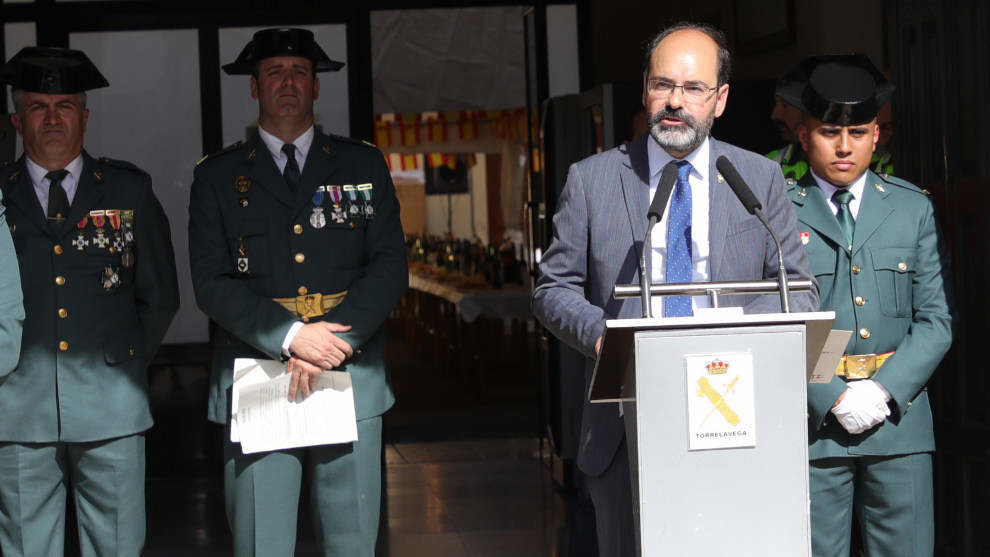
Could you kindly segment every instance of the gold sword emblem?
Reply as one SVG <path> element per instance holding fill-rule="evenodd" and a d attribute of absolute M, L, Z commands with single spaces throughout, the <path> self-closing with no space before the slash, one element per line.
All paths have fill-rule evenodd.
<path fill-rule="evenodd" d="M 717 410 L 721 413 L 726 420 L 733 426 L 737 426 L 740 422 L 740 418 L 727 404 L 724 397 L 727 393 L 733 389 L 739 377 L 734 378 L 720 395 L 707 379 L 707 377 L 701 376 L 698 381 L 699 388 L 697 392 L 698 396 L 706 396 L 712 405 L 712 408 L 706 415 L 699 425 L 699 427 L 703 426 L 712 414 Z"/>

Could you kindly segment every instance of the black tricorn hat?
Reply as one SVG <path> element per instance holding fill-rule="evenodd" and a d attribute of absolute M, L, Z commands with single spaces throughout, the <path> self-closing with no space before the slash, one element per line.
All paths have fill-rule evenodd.
<path fill-rule="evenodd" d="M 271 28 L 257 31 L 241 52 L 235 61 L 222 66 L 223 70 L 229 75 L 241 75 L 254 74 L 259 61 L 266 58 L 278 56 L 296 56 L 310 59 L 313 63 L 314 72 L 337 71 L 343 67 L 344 63 L 330 59 L 316 42 L 313 33 L 309 30 L 294 28 Z"/>
<path fill-rule="evenodd" d="M 806 59 L 777 80 L 775 88 L 775 95 L 780 97 L 792 105 L 796 103 L 791 99 L 800 98 L 808 79 L 808 67 Z"/>
<path fill-rule="evenodd" d="M 895 88 L 872 63 L 866 55 L 861 53 L 812 56 L 801 63 L 807 73 L 807 82 L 798 96 L 790 92 L 778 93 L 783 98 L 807 114 L 823 122 L 843 126 L 864 124 L 874 119 L 879 111 L 890 98 Z"/>
<path fill-rule="evenodd" d="M 72 94 L 109 86 L 108 82 L 83 51 L 53 47 L 24 47 L 4 65 L 0 74 L 0 82 L 11 85 L 14 89 L 45 94 Z"/>

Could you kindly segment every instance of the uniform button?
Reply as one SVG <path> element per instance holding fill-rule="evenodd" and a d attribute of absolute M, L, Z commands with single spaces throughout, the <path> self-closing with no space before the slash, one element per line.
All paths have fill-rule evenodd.
<path fill-rule="evenodd" d="M 308 291 L 307 287 L 304 286 L 300 286 L 297 291 L 300 296 L 305 295 L 309 292 Z"/>
<path fill-rule="evenodd" d="M 68 342 L 63 340 L 59 342 L 59 350 L 64 352 L 68 350 L 69 346 Z"/>
<path fill-rule="evenodd" d="M 862 306 L 866 304 L 865 299 L 861 296 L 856 296 L 855 299 L 855 304 L 858 306 Z"/>
<path fill-rule="evenodd" d="M 108 250 L 111 254 L 115 253 L 116 249 L 114 247 L 110 247 Z"/>
<path fill-rule="evenodd" d="M 349 223 L 349 228 L 353 229 L 357 226 L 356 225 L 353 221 Z"/>
<path fill-rule="evenodd" d="M 61 286 L 65 284 L 66 280 L 63 276 L 57 276 L 55 280 L 56 285 Z"/>
<path fill-rule="evenodd" d="M 294 257 L 295 261 L 298 263 L 303 263 L 305 260 L 305 255 L 302 253 L 297 253 Z"/>
<path fill-rule="evenodd" d="M 861 272 L 861 268 L 857 265 L 853 265 L 852 267 L 852 271 L 854 274 L 858 274 Z"/>
<path fill-rule="evenodd" d="M 903 261 L 898 263 L 898 269 L 901 271 L 906 271 L 907 269 L 907 264 Z"/>
<path fill-rule="evenodd" d="M 859 331 L 859 336 L 860 334 L 861 338 L 866 339 L 870 337 L 871 333 L 869 329 L 867 328 L 861 328 Z"/>
<path fill-rule="evenodd" d="M 60 308 L 58 311 L 58 316 L 61 318 L 67 318 L 68 314 L 67 310 L 64 308 Z"/>
<path fill-rule="evenodd" d="M 54 244 L 53 250 L 55 255 L 60 255 L 63 253 L 63 249 L 61 245 L 56 244 L 55 246 Z"/>
<path fill-rule="evenodd" d="M 303 232 L 303 226 L 299 224 L 295 224 L 293 228 L 293 232 L 298 235 L 302 234 Z"/>
<path fill-rule="evenodd" d="M 129 351 L 128 351 L 130 356 L 134 356 L 136 352 L 135 349 L 131 348 L 130 347 Z"/>

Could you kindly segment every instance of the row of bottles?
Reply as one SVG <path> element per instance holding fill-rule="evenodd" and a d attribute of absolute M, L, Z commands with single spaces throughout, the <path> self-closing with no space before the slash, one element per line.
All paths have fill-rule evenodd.
<path fill-rule="evenodd" d="M 483 277 L 485 283 L 494 288 L 500 288 L 506 284 L 522 284 L 526 271 L 525 262 L 520 259 L 516 245 L 507 239 L 499 247 L 482 244 L 479 240 L 453 239 L 436 236 L 417 237 L 417 236 L 406 237 L 407 255 L 410 262 L 434 267 L 446 273 L 457 274 L 470 278 L 475 277 Z"/>

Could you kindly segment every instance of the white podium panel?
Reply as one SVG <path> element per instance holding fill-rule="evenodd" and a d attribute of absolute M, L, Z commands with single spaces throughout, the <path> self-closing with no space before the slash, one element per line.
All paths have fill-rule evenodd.
<path fill-rule="evenodd" d="M 785 555 L 792 556 L 810 555 L 808 483 L 805 324 L 784 324 L 640 331 L 634 334 L 636 401 L 623 403 L 629 442 L 634 501 L 642 555 L 749 556 Z M 698 448 L 733 444 L 731 448 Z M 692 451 L 691 435 L 697 436 Z"/>

